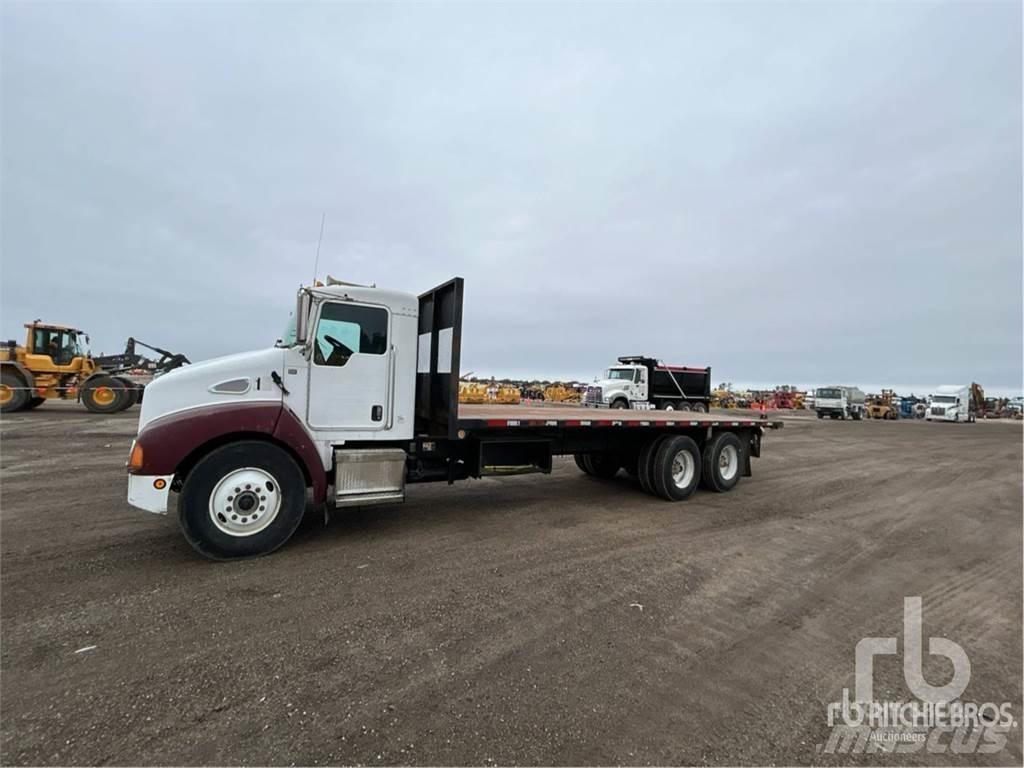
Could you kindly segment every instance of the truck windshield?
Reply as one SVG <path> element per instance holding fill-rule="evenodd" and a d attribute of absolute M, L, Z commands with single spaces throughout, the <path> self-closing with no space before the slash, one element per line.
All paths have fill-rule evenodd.
<path fill-rule="evenodd" d="M 842 396 L 841 390 L 834 388 L 822 388 L 815 391 L 816 398 L 823 399 L 840 399 Z"/>
<path fill-rule="evenodd" d="M 953 403 L 957 402 L 957 398 L 955 396 L 945 395 L 934 395 L 932 398 L 932 402 L 943 403 Z"/>
<path fill-rule="evenodd" d="M 633 369 L 624 368 L 622 369 L 609 369 L 605 378 L 610 379 L 633 380 Z"/>

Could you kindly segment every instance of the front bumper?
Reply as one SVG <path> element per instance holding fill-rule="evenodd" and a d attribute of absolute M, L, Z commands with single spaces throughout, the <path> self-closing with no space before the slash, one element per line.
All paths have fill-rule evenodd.
<path fill-rule="evenodd" d="M 161 476 L 139 475 L 129 475 L 128 494 L 128 502 L 133 506 L 152 513 L 167 513 L 169 491 L 173 475 Z"/>

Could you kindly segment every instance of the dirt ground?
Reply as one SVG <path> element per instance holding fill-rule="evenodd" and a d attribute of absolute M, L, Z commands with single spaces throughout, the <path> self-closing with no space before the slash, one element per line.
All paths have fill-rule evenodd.
<path fill-rule="evenodd" d="M 2 759 L 3 764 L 746 764 L 1021 764 L 1022 592 L 1022 431 L 1019 423 L 830 422 L 797 415 L 768 437 L 753 474 L 727 495 L 700 492 L 684 504 L 671 504 L 641 493 L 630 478 L 596 481 L 560 459 L 552 475 L 411 487 L 406 504 L 309 517 L 294 539 L 274 556 L 218 565 L 193 554 L 171 518 L 129 508 L 123 467 L 138 412 L 103 417 L 48 403 L 35 412 L 5 416 L 0 424 L 2 481 L 0 528 Z M 868 636 L 902 636 L 904 596 L 923 596 L 924 637 L 945 636 L 964 647 L 972 667 L 964 701 L 1012 703 L 1017 724 L 997 754 L 827 755 L 826 706 L 853 685 L 855 644 Z M 898 657 L 875 662 L 875 697 L 908 698 Z M 949 680 L 951 665 L 926 654 L 925 677 L 936 686 Z"/>

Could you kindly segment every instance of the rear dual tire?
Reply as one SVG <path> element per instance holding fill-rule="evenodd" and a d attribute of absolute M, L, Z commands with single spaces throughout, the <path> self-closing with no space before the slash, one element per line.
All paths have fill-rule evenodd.
<path fill-rule="evenodd" d="M 687 436 L 668 436 L 659 441 L 657 449 L 652 455 L 649 472 L 650 484 L 657 496 L 670 501 L 682 501 L 689 497 L 696 489 L 701 477 L 702 458 L 700 450 L 695 441 Z"/>
<path fill-rule="evenodd" d="M 733 432 L 722 432 L 717 434 L 701 449 L 694 440 L 686 436 L 662 436 L 649 442 L 641 449 L 637 462 L 637 475 L 643 490 L 670 501 L 681 501 L 690 497 L 699 485 L 715 492 L 727 492 L 736 486 L 743 474 L 744 454 L 740 438 Z"/>
<path fill-rule="evenodd" d="M 741 441 L 735 433 L 723 432 L 718 434 L 706 444 L 703 453 L 702 484 L 705 488 L 720 493 L 729 491 L 739 482 L 743 469 L 743 453 Z"/>
<path fill-rule="evenodd" d="M 574 458 L 575 462 L 579 469 L 587 475 L 604 479 L 609 479 L 615 476 L 622 467 L 622 462 L 618 457 L 607 453 L 575 453 Z"/>

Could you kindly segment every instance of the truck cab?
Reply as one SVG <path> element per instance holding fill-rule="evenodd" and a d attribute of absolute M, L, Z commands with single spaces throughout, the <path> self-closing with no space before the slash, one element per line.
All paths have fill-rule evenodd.
<path fill-rule="evenodd" d="M 970 423 L 976 420 L 970 397 L 970 387 L 966 385 L 942 385 L 931 394 L 924 418 L 928 421 L 963 422 Z"/>
<path fill-rule="evenodd" d="M 858 388 L 834 385 L 819 388 L 814 391 L 814 409 L 819 419 L 827 417 L 831 419 L 845 419 L 861 420 L 865 414 L 864 395 Z"/>
<path fill-rule="evenodd" d="M 608 368 L 602 376 L 589 386 L 585 394 L 585 404 L 604 406 L 618 409 L 631 408 L 648 401 L 648 370 L 645 366 L 624 364 Z"/>

